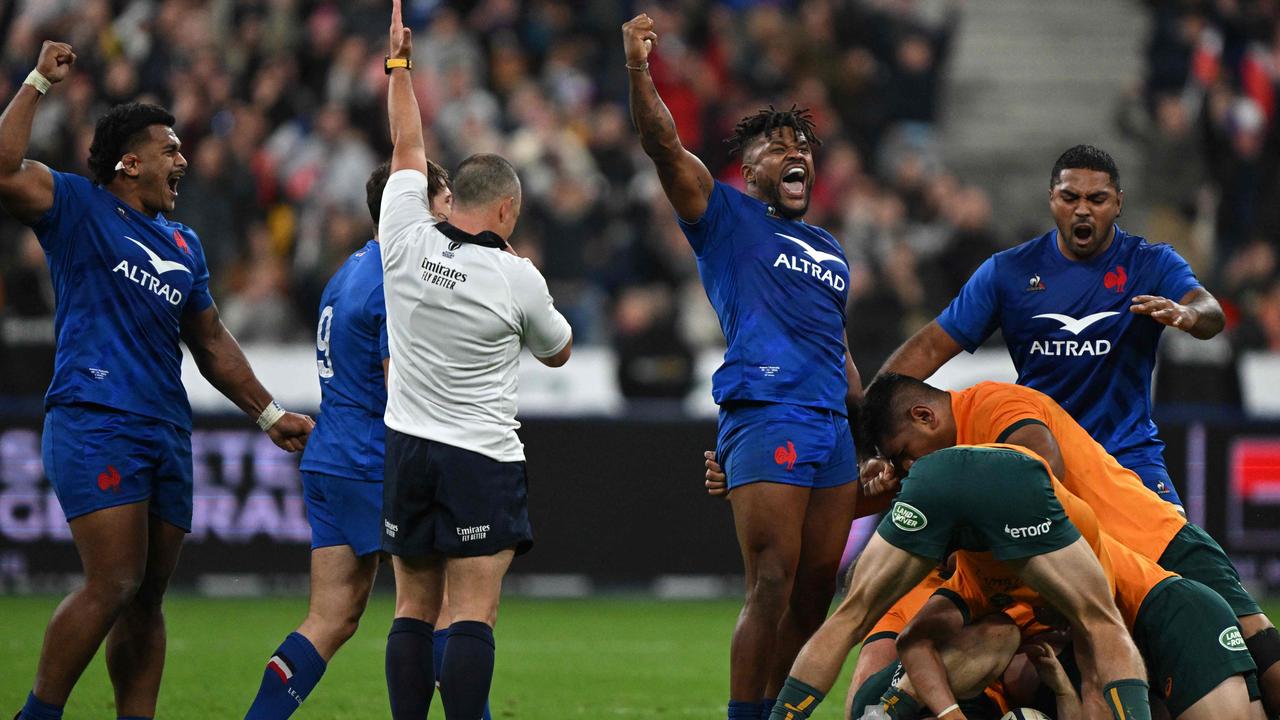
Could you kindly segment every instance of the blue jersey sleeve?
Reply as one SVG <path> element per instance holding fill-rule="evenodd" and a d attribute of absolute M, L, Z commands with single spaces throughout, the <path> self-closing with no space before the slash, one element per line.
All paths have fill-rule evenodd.
<path fill-rule="evenodd" d="M 210 275 L 201 243 L 195 233 L 189 228 L 183 226 L 176 232 L 181 232 L 185 237 L 192 252 L 195 266 L 190 294 L 183 312 L 202 312 L 214 304 L 209 289 L 209 283 Z"/>
<path fill-rule="evenodd" d="M 54 185 L 54 194 L 53 203 L 49 210 L 31 226 L 45 251 L 51 253 L 61 251 L 73 238 L 73 230 L 90 205 L 87 195 L 92 189 L 92 183 L 87 179 L 78 175 L 58 172 L 50 169 Z"/>
<path fill-rule="evenodd" d="M 364 316 L 370 321 L 370 329 L 379 337 L 379 344 L 380 358 L 384 360 L 390 358 L 389 344 L 386 325 L 386 318 L 385 299 L 383 286 L 380 282 L 370 293 L 366 302 Z"/>
<path fill-rule="evenodd" d="M 1162 244 L 1159 265 L 1159 279 L 1156 291 L 1157 295 L 1179 302 L 1189 291 L 1202 287 L 1189 265 L 1171 246 Z"/>
<path fill-rule="evenodd" d="M 728 214 L 728 208 L 731 201 L 730 194 L 733 190 L 719 181 L 715 181 L 707 203 L 707 207 L 701 218 L 693 222 L 687 222 L 677 217 L 679 224 L 696 256 L 700 257 L 714 246 L 717 239 L 723 234 L 721 230 L 722 220 Z"/>
<path fill-rule="evenodd" d="M 986 260 L 964 285 L 959 294 L 937 318 L 939 325 L 968 352 L 973 353 L 999 326 L 999 305 L 997 279 L 996 255 Z"/>

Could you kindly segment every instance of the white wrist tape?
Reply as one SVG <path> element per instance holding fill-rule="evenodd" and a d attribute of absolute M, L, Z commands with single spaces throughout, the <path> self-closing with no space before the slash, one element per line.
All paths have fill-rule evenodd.
<path fill-rule="evenodd" d="M 37 70 L 32 70 L 25 79 L 24 84 L 30 85 L 38 91 L 42 95 L 46 94 L 53 83 L 45 77 Z"/>
<path fill-rule="evenodd" d="M 259 427 L 264 431 L 268 430 L 281 418 L 287 413 L 284 409 L 278 402 L 273 400 L 262 412 L 259 416 L 256 421 Z"/>
<path fill-rule="evenodd" d="M 955 710 L 959 709 L 959 704 L 954 704 L 938 712 L 936 717 L 940 718 L 945 715 Z"/>

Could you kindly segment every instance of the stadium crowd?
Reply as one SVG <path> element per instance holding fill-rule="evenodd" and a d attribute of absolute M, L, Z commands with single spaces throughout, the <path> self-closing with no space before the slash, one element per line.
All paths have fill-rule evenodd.
<path fill-rule="evenodd" d="M 362 183 L 386 155 L 383 0 L 50 0 L 15 4 L 1 21 L 0 94 L 15 91 L 45 37 L 70 41 L 79 55 L 73 79 L 42 106 L 29 154 L 58 167 L 83 170 L 94 121 L 108 105 L 137 97 L 160 102 L 174 111 L 190 165 L 174 217 L 196 229 L 205 244 L 215 295 L 229 329 L 242 341 L 305 341 L 312 335 L 320 290 L 341 261 L 371 234 Z M 784 2 L 674 0 L 648 9 L 664 30 L 652 72 L 689 148 L 722 180 L 740 184 L 736 164 L 721 144 L 739 118 L 773 101 L 812 108 L 822 142 L 810 221 L 829 229 L 845 244 L 851 262 L 850 337 L 855 361 L 870 374 L 901 340 L 937 314 L 988 254 L 1026 238 L 997 235 L 987 193 L 944 168 L 935 131 L 950 43 L 963 14 L 959 0 L 815 0 Z M 617 27 L 634 11 L 629 1 L 418 0 L 407 8 L 423 52 L 415 72 L 431 154 L 450 166 L 472 151 L 496 151 L 514 160 L 524 182 L 526 208 L 513 244 L 541 268 L 580 345 L 612 345 L 624 361 L 654 356 L 687 361 L 643 364 L 621 379 L 628 395 L 681 395 L 688 386 L 694 352 L 723 343 L 686 244 L 628 125 L 625 74 L 616 48 Z M 1121 111 L 1121 123 L 1147 151 L 1142 191 L 1153 210 L 1137 230 L 1174 243 L 1234 313 L 1234 337 L 1246 347 L 1280 348 L 1280 287 L 1275 240 L 1280 234 L 1275 87 L 1279 65 L 1275 0 L 1154 2 L 1147 83 Z M 28 229 L 0 217 L 0 318 L 46 318 L 54 307 L 43 252 Z"/>

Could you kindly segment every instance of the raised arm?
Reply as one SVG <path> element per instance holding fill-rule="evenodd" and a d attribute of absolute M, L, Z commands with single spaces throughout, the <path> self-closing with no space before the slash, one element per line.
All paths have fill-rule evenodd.
<path fill-rule="evenodd" d="M 308 416 L 282 411 L 258 380 L 240 346 L 221 321 L 216 306 L 210 305 L 204 311 L 184 313 L 181 326 L 182 338 L 188 347 L 202 375 L 220 392 L 252 418 L 271 421 L 265 430 L 276 445 L 292 453 L 303 449 L 314 423 Z"/>
<path fill-rule="evenodd" d="M 52 207 L 54 199 L 53 178 L 48 168 L 41 163 L 23 158 L 27 149 L 37 104 L 50 87 L 66 78 L 76 57 L 69 44 L 44 41 L 35 69 L 20 88 L 0 117 L 0 204 L 8 214 L 25 224 L 33 224 Z"/>
<path fill-rule="evenodd" d="M 393 151 L 391 161 L 391 172 L 407 169 L 416 170 L 427 176 L 428 168 L 421 118 L 421 111 L 416 99 L 409 67 L 391 67 L 388 91 L 388 113 Z M 412 48 L 411 30 L 403 25 L 400 0 L 393 0 L 392 16 L 389 37 L 388 66 L 393 66 L 398 61 L 411 62 Z"/>
<path fill-rule="evenodd" d="M 640 14 L 622 26 L 630 91 L 630 112 L 644 150 L 654 163 L 665 193 L 679 217 L 686 222 L 695 222 L 704 215 L 713 186 L 713 178 L 701 160 L 684 148 L 678 135 L 673 118 L 659 95 L 649 72 L 648 57 L 658 37 L 654 30 L 654 22 L 647 14 Z"/>

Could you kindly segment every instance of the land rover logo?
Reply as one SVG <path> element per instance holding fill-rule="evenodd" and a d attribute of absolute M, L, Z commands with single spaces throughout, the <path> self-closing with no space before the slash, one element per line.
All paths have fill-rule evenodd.
<path fill-rule="evenodd" d="M 894 525 L 905 532 L 916 532 L 927 526 L 927 518 L 920 510 L 906 503 L 900 501 L 895 503 L 891 514 L 891 518 Z"/>
<path fill-rule="evenodd" d="M 1225 629 L 1220 633 L 1218 640 L 1221 645 L 1228 650 L 1237 651 L 1244 651 L 1247 649 L 1239 628 L 1233 626 Z"/>

